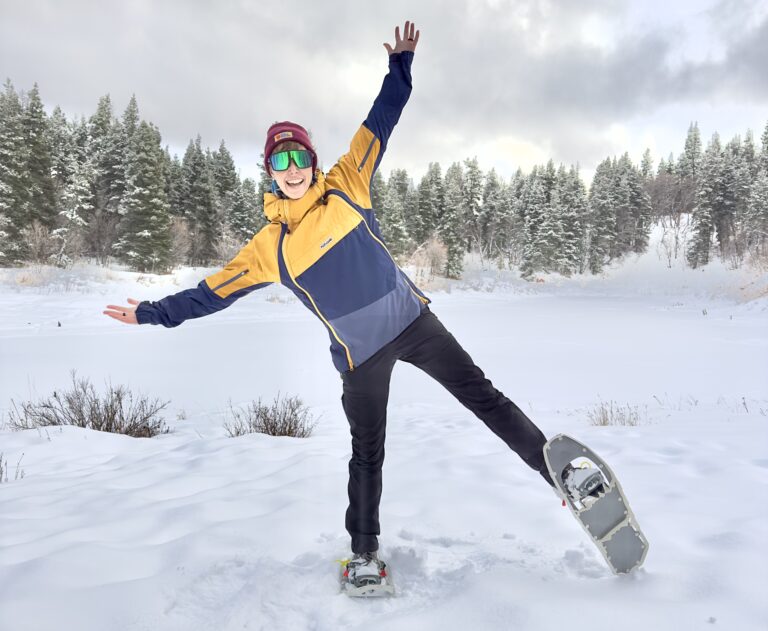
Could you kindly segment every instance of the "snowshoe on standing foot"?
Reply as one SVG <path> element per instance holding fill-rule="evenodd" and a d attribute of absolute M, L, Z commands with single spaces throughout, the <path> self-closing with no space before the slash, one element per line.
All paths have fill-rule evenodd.
<path fill-rule="evenodd" d="M 341 583 L 342 591 L 351 597 L 374 597 L 389 596 L 395 592 L 388 573 L 386 564 L 378 558 L 376 551 L 359 554 L 355 554 L 351 560 L 341 561 L 342 568 Z"/>

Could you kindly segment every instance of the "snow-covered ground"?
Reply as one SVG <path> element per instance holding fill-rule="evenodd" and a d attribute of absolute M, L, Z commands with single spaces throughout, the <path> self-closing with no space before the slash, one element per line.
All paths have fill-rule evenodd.
<path fill-rule="evenodd" d="M 0 409 L 68 387 L 72 368 L 98 386 L 111 382 L 171 402 L 164 416 L 174 432 L 151 439 L 137 439 L 72 428 L 17 432 L 0 428 L 0 451 L 8 465 L 8 481 L 0 484 L 0 630 L 202 630 L 505 630 L 622 629 L 751 631 L 768 629 L 768 305 L 766 277 L 712 265 L 704 270 L 667 269 L 653 251 L 597 278 L 543 278 L 541 283 L 524 283 L 511 274 L 470 270 L 465 282 L 433 289 L 433 309 L 500 389 L 518 403 L 548 435 L 566 432 L 593 446 L 617 471 L 651 546 L 644 568 L 629 577 L 614 578 L 578 524 L 541 480 L 446 392 L 408 364 L 397 365 L 391 391 L 382 514 L 381 556 L 390 563 L 398 594 L 393 599 L 357 602 L 338 593 L 336 560 L 349 555 L 344 523 L 349 435 L 340 404 L 341 382 L 330 361 L 323 326 L 281 287 L 269 287 L 245 298 L 226 311 L 174 328 L 124 326 L 101 313 L 107 303 L 127 304 L 126 298 L 155 299 L 195 284 L 209 271 L 187 269 L 165 278 L 87 268 L 69 272 L 0 270 Z M 313 437 L 304 439 L 225 435 L 229 399 L 238 406 L 261 397 L 270 401 L 278 392 L 301 395 L 319 421 Z M 603 400 L 638 409 L 639 426 L 591 427 L 586 414 Z"/>

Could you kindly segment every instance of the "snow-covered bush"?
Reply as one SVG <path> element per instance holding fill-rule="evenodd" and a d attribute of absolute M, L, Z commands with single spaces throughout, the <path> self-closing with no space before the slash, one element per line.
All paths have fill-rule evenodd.
<path fill-rule="evenodd" d="M 316 424 L 310 415 L 309 410 L 298 396 L 287 396 L 282 398 L 279 393 L 270 405 L 262 403 L 261 398 L 247 405 L 245 409 L 235 409 L 230 400 L 230 408 L 233 420 L 224 424 L 225 429 L 231 438 L 250 433 L 262 433 L 272 436 L 285 436 L 305 438 L 310 436 Z"/>
<path fill-rule="evenodd" d="M 159 413 L 168 403 L 161 403 L 156 399 L 152 401 L 141 395 L 135 395 L 126 387 L 109 385 L 106 393 L 100 396 L 87 378 L 78 379 L 72 370 L 72 389 L 61 391 L 54 391 L 52 395 L 37 401 L 25 401 L 17 405 L 12 399 L 8 425 L 15 430 L 23 430 L 49 426 L 70 425 L 83 428 L 138 437 L 152 437 L 169 431 Z"/>

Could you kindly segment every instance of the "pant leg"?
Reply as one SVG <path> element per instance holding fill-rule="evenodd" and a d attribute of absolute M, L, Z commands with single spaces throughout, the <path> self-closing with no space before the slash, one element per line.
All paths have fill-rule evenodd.
<path fill-rule="evenodd" d="M 379 505 L 382 492 L 382 469 L 385 453 L 386 413 L 391 373 L 396 360 L 389 345 L 385 347 L 352 371 L 342 374 L 343 384 L 342 404 L 349 423 L 352 440 L 352 456 L 349 463 L 349 478 L 348 487 L 349 505 L 346 513 L 345 526 L 351 537 L 351 546 L 354 553 L 378 550 L 379 516 Z"/>
<path fill-rule="evenodd" d="M 432 312 L 427 312 L 420 318 L 418 330 L 411 337 L 412 342 L 399 358 L 420 368 L 440 383 L 481 420 L 532 468 L 538 471 L 548 483 L 552 484 L 543 456 L 543 447 L 547 439 L 534 423 L 511 401 L 498 390 L 493 385 L 452 335 Z"/>

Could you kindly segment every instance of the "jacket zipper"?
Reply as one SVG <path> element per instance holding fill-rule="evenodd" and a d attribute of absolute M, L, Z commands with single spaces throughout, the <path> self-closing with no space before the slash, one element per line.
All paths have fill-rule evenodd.
<path fill-rule="evenodd" d="M 361 172 L 371 152 L 375 142 L 376 138 L 376 136 L 374 136 L 370 143 L 368 148 L 361 163 L 358 168 L 358 172 Z"/>
<path fill-rule="evenodd" d="M 238 274 L 232 278 L 220 284 L 211 290 L 214 292 L 223 287 L 235 281 L 243 276 L 250 271 L 247 269 Z"/>
<path fill-rule="evenodd" d="M 354 366 L 348 346 L 342 341 L 336 331 L 328 321 L 322 314 L 309 292 L 298 284 L 289 265 L 285 250 L 286 235 L 284 235 L 282 240 L 281 249 L 281 253 L 286 270 L 291 280 L 308 298 L 318 316 L 323 321 L 339 344 L 345 349 L 347 360 L 350 370 L 354 370 Z"/>

